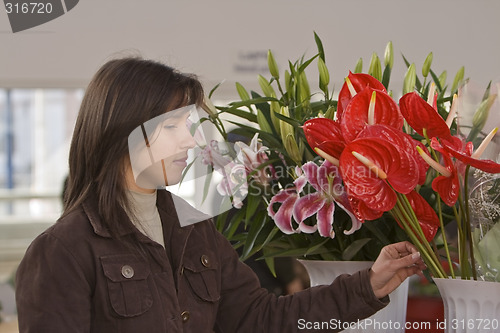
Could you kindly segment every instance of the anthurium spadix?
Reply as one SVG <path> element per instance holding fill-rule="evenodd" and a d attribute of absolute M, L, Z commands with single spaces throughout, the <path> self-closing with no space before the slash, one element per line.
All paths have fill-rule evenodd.
<path fill-rule="evenodd" d="M 394 128 L 400 130 L 404 124 L 404 120 L 395 101 L 384 91 L 374 89 L 370 87 L 367 87 L 354 96 L 344 111 L 343 117 L 340 121 L 340 127 L 344 140 L 348 143 L 354 140 L 365 127 L 376 124 L 384 124 Z"/>
<path fill-rule="evenodd" d="M 375 124 L 377 125 L 367 126 L 363 131 L 359 133 L 358 138 L 363 138 L 376 137 L 384 139 L 390 142 L 406 152 L 415 159 L 419 170 L 419 177 L 418 184 L 423 184 L 426 179 L 426 173 L 429 167 L 429 166 L 419 154 L 415 147 L 419 147 L 425 151 L 427 151 L 422 143 L 414 139 L 409 135 L 401 131 L 389 126 L 381 124 Z"/>
<path fill-rule="evenodd" d="M 349 74 L 346 79 L 339 93 L 336 116 L 339 121 L 341 120 L 344 111 L 354 96 L 368 86 L 378 90 L 385 91 L 386 90 L 383 84 L 372 76 L 367 74 L 361 73 L 353 73 L 349 71 Z"/>
<path fill-rule="evenodd" d="M 471 147 L 470 151 L 464 151 L 456 148 L 454 144 L 444 140 L 441 142 L 443 146 L 444 150 L 450 154 L 458 160 L 465 164 L 489 173 L 500 173 L 500 164 L 497 163 L 491 160 L 484 160 L 479 158 L 489 142 L 497 132 L 498 128 L 494 128 L 490 133 L 484 140 L 482 144 L 478 148 L 476 151 L 472 151 L 472 143 L 466 143 Z"/>

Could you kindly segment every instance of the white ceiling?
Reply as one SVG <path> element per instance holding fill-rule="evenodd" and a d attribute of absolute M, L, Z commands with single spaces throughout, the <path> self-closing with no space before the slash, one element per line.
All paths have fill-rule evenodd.
<path fill-rule="evenodd" d="M 226 0 L 213 1 L 121 0 L 81 0 L 76 7 L 64 15 L 43 25 L 15 34 L 11 32 L 6 13 L 0 12 L 0 87 L 85 87 L 91 76 L 105 60 L 116 55 L 133 53 L 164 61 L 181 70 L 197 73 L 205 83 L 206 90 L 211 89 L 216 83 L 226 80 L 218 94 L 229 97 L 235 94 L 234 82 L 238 81 L 255 88 L 258 69 L 266 66 L 265 54 L 268 49 L 273 50 L 281 70 L 285 69 L 288 60 L 295 60 L 304 54 L 311 57 L 316 50 L 312 31 L 317 31 L 323 41 L 326 52 L 326 62 L 336 87 L 340 85 L 348 70 L 353 68 L 359 57 L 363 57 L 366 69 L 372 52 L 377 52 L 382 58 L 387 41 L 392 40 L 396 52 L 393 84 L 398 85 L 406 68 L 399 54 L 403 53 L 420 68 L 428 53 L 433 50 L 435 71 L 449 70 L 449 81 L 463 64 L 466 69 L 466 76 L 483 83 L 500 77 L 500 0 L 422 0 L 418 1 L 400 0 L 256 0 L 248 1 Z"/>

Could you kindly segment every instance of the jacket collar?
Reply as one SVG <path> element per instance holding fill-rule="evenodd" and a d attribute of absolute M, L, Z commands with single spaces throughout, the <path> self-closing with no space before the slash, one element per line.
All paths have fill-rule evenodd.
<path fill-rule="evenodd" d="M 186 231 L 192 229 L 194 223 L 209 219 L 211 217 L 194 208 L 183 199 L 166 190 L 158 190 L 157 197 L 157 208 L 170 216 L 169 223 L 174 229 L 183 229 Z M 111 234 L 99 215 L 97 198 L 91 195 L 83 204 L 83 208 L 96 234 L 103 237 L 111 237 Z M 119 225 L 119 236 L 124 236 L 138 231 L 132 223 L 124 210 L 120 209 L 118 213 Z M 164 225 L 167 222 L 163 221 Z"/>

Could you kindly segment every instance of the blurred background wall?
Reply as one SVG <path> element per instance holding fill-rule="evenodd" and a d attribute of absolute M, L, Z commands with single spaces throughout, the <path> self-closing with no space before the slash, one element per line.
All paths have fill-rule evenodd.
<path fill-rule="evenodd" d="M 178 1 L 156 0 L 82 0 L 70 11 L 55 20 L 22 32 L 12 33 L 6 12 L 0 10 L 0 284 L 9 280 L 30 241 L 40 232 L 55 221 L 61 210 L 60 195 L 64 178 L 67 173 L 67 150 L 80 100 L 86 85 L 99 66 L 112 57 L 134 54 L 163 61 L 181 70 L 198 74 L 208 91 L 218 83 L 223 82 L 214 95 L 215 102 L 223 103 L 238 98 L 233 83 L 239 82 L 249 89 L 258 89 L 257 74 L 267 76 L 267 50 L 272 49 L 281 71 L 286 68 L 288 60 L 295 61 L 303 55 L 310 57 L 316 53 L 313 31 L 323 40 L 333 89 L 338 92 L 345 76 L 362 56 L 366 72 L 372 52 L 377 52 L 382 59 L 386 43 L 392 40 L 396 55 L 391 87 L 398 95 L 406 68 L 401 53 L 416 65 L 418 74 L 428 53 L 432 51 L 434 55 L 433 69 L 439 73 L 447 69 L 449 83 L 461 66 L 465 66 L 465 76 L 483 85 L 500 77 L 500 0 L 307 0 L 258 0 Z M 4 317 L 13 314 L 12 293 L 8 291 L 0 294 Z M 314 85 L 318 78 L 308 77 Z"/>

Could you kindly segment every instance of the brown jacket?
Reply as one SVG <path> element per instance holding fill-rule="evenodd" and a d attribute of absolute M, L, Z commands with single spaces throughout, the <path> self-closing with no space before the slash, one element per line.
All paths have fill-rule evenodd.
<path fill-rule="evenodd" d="M 238 257 L 228 241 L 216 231 L 210 220 L 180 228 L 170 193 L 159 190 L 157 203 L 163 224 L 166 249 L 135 230 L 123 211 L 124 233 L 135 233 L 146 251 L 142 257 L 121 242 L 110 237 L 98 215 L 95 200 L 88 200 L 80 210 L 67 215 L 34 240 L 17 270 L 16 292 L 20 332 L 68 333 L 73 332 L 225 332 L 298 332 L 316 322 L 329 322 L 333 320 L 354 321 L 360 317 L 367 317 L 386 305 L 387 299 L 382 302 L 374 296 L 369 284 L 368 271 L 338 278 L 332 285 L 312 288 L 292 296 L 276 297 L 260 287 L 256 276 Z"/>

